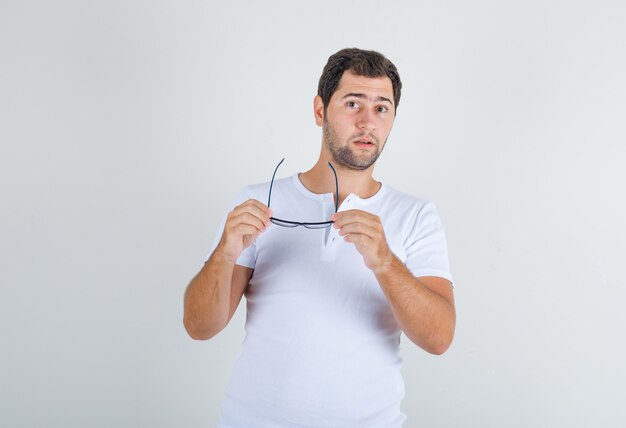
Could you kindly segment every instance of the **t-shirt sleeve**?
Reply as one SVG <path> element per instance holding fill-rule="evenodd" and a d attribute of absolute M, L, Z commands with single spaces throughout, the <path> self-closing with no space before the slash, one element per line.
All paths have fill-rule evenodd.
<path fill-rule="evenodd" d="M 245 248 L 236 261 L 235 264 L 254 269 L 256 262 L 256 243 L 254 243 L 247 248 Z M 207 256 L 207 260 L 209 258 L 219 243 L 224 229 L 228 213 L 223 215 L 223 216 L 217 229 L 217 231 Z M 251 197 L 247 188 L 240 192 L 230 206 L 228 212 L 238 205 L 251 198 Z"/>
<path fill-rule="evenodd" d="M 407 255 L 405 264 L 409 270 L 415 277 L 426 276 L 436 276 L 445 278 L 452 282 L 453 280 L 450 270 L 446 237 L 443 225 L 433 203 L 428 202 L 418 212 L 413 229 L 409 235 L 405 244 L 406 253 Z"/>

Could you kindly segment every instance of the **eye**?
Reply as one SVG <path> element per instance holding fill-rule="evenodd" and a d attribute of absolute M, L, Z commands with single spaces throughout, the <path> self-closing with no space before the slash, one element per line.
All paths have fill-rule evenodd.
<path fill-rule="evenodd" d="M 354 101 L 348 101 L 346 104 L 348 108 L 353 109 L 358 109 L 359 107 L 359 106 L 358 102 Z"/>
<path fill-rule="evenodd" d="M 389 108 L 386 106 L 378 106 L 377 109 L 378 112 L 381 113 L 385 113 L 389 111 Z"/>

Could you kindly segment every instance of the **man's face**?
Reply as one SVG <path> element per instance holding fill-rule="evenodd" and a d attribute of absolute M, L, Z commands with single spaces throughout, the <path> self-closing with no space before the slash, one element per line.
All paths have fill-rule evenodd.
<path fill-rule="evenodd" d="M 393 87 L 389 77 L 372 78 L 355 75 L 349 72 L 345 72 L 340 80 L 339 84 L 329 103 L 325 115 L 322 106 L 320 111 L 321 98 L 316 99 L 316 122 L 323 127 L 323 139 L 325 148 L 330 154 L 337 165 L 356 170 L 364 170 L 373 165 L 381 153 L 391 130 L 395 116 L 395 107 L 393 103 Z"/>

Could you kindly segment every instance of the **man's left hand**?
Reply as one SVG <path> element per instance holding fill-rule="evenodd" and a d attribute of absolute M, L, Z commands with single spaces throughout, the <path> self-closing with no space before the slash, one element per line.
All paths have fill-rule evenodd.
<path fill-rule="evenodd" d="M 365 265 L 375 273 L 380 270 L 390 265 L 394 257 L 394 255 L 387 243 L 382 223 L 379 217 L 365 211 L 353 209 L 335 213 L 331 218 L 334 222 L 333 227 L 339 230 L 339 235 L 344 237 L 344 241 L 349 242 L 354 244 L 357 250 L 363 257 Z"/>

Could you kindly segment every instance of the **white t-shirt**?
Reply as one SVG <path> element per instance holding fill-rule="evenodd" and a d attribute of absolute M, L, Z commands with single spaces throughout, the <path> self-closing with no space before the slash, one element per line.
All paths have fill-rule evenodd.
<path fill-rule="evenodd" d="M 316 427 L 399 428 L 406 418 L 399 408 L 404 392 L 399 353 L 400 329 L 374 275 L 366 266 L 353 244 L 345 242 L 334 227 L 316 230 L 301 227 L 287 228 L 272 224 L 237 260 L 237 264 L 253 268 L 254 272 L 245 293 L 247 303 L 246 338 L 226 392 L 219 428 Z M 451 280 L 444 229 L 433 204 L 382 185 L 376 194 L 366 200 L 350 193 L 338 210 L 360 209 L 377 215 L 381 218 L 389 246 L 415 276 L 438 276 Z M 328 221 L 334 212 L 333 194 L 315 194 L 306 189 L 296 175 L 274 181 L 271 205 L 274 217 L 299 222 Z M 248 186 L 238 197 L 234 206 L 250 198 L 267 203 L 269 183 Z M 217 235 L 213 248 L 218 244 L 223 225 Z"/>

